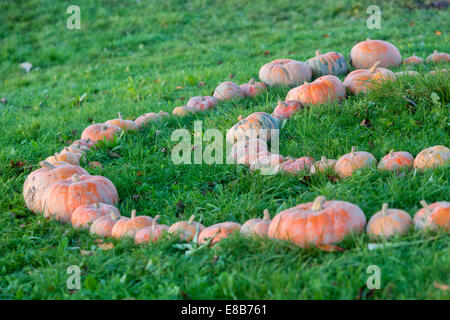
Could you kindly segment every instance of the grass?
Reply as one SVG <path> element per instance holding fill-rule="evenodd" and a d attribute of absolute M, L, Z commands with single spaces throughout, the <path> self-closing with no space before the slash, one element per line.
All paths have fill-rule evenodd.
<path fill-rule="evenodd" d="M 430 8 L 430 1 L 376 1 L 382 11 L 382 30 L 366 29 L 368 1 L 194 1 L 78 1 L 81 11 L 81 30 L 66 29 L 66 4 L 53 1 L 4 1 L 0 5 L 0 96 L 8 100 L 0 105 L 0 299 L 413 299 L 449 299 L 449 293 L 434 284 L 450 284 L 449 236 L 444 234 L 430 235 L 412 231 L 396 241 L 408 242 L 406 246 L 369 251 L 366 246 L 371 241 L 365 235 L 346 240 L 342 245 L 346 252 L 306 251 L 289 244 L 265 240 L 250 241 L 236 236 L 211 249 L 200 249 L 188 255 L 168 239 L 154 246 L 135 247 L 129 240 L 114 241 L 114 250 L 101 250 L 91 235 L 33 214 L 26 209 L 21 193 L 24 179 L 39 162 L 79 137 L 82 130 L 93 121 L 100 122 L 116 117 L 118 110 L 131 119 L 150 111 L 168 111 L 195 95 L 209 95 L 220 81 L 231 80 L 241 84 L 256 76 L 261 65 L 276 58 L 285 57 L 304 61 L 313 55 L 315 49 L 339 51 L 347 56 L 354 44 L 368 37 L 387 40 L 395 44 L 405 57 L 414 53 L 424 58 L 435 49 L 448 52 L 449 11 Z M 170 160 L 171 134 L 177 128 L 193 129 L 193 120 L 202 120 L 204 129 L 217 128 L 224 132 L 234 124 L 238 115 L 259 111 L 271 112 L 279 99 L 285 97 L 287 88 L 274 88 L 256 99 L 223 103 L 216 110 L 180 119 L 173 119 L 135 134 L 127 134 L 88 156 L 88 161 L 101 161 L 104 169 L 89 169 L 91 174 L 101 174 L 111 179 L 117 188 L 121 199 L 119 209 L 127 216 L 133 208 L 146 215 L 162 214 L 161 223 L 169 224 L 195 213 L 207 225 L 228 220 L 241 222 L 261 215 L 265 207 L 273 214 L 301 202 L 311 201 L 318 195 L 353 202 L 362 208 L 368 218 L 381 208 L 383 201 L 414 214 L 423 198 L 430 202 L 449 200 L 448 167 L 424 172 L 382 173 L 371 170 L 362 171 L 344 181 L 335 182 L 320 174 L 310 179 L 285 175 L 263 176 L 251 173 L 242 166 L 218 165 L 173 165 Z M 415 155 L 425 147 L 440 144 L 449 146 L 449 76 L 404 78 L 364 97 L 351 97 L 340 105 L 326 105 L 304 111 L 288 121 L 280 136 L 280 153 L 291 156 L 336 157 L 348 152 L 352 145 L 371 152 L 379 159 L 391 149 L 406 150 Z M 75 264 L 82 269 L 81 290 L 68 290 L 66 268 Z M 381 290 L 369 290 L 366 286 L 370 264 L 381 268 Z M 17 65 L 27 60 L 39 69 L 26 74 Z M 436 66 L 426 65 L 415 69 L 424 74 Z M 418 107 L 410 107 L 403 95 L 416 102 Z M 369 119 L 371 127 L 360 126 L 362 119 Z M 112 148 L 120 157 L 114 159 L 108 151 Z M 93 255 L 83 255 L 83 250 L 92 250 Z"/>

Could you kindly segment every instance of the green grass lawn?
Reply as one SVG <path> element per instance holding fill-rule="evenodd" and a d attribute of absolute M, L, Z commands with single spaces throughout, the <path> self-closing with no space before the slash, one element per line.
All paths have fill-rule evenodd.
<path fill-rule="evenodd" d="M 402 247 L 368 251 L 367 246 L 371 241 L 365 234 L 340 244 L 346 252 L 306 251 L 289 244 L 266 240 L 249 240 L 235 236 L 210 249 L 201 249 L 188 254 L 168 239 L 156 245 L 136 247 L 131 240 L 111 240 L 115 246 L 113 250 L 99 250 L 93 236 L 33 214 L 26 209 L 22 195 L 22 185 L 30 170 L 37 168 L 39 162 L 79 137 L 83 129 L 93 121 L 100 122 L 116 117 L 118 110 L 127 118 L 135 118 L 145 112 L 169 111 L 196 95 L 209 95 L 221 81 L 231 80 L 241 84 L 258 75 L 260 65 L 277 58 L 291 58 L 303 61 L 314 55 L 314 50 L 339 51 L 347 57 L 354 44 L 367 38 L 387 40 L 396 45 L 404 57 L 415 54 L 425 58 L 434 50 L 449 52 L 450 10 L 430 8 L 431 1 L 238 1 L 175 0 L 136 1 L 132 0 L 76 1 L 81 9 L 81 30 L 67 30 L 66 25 L 68 3 L 49 0 L 1 1 L 0 6 L 0 97 L 8 101 L 0 104 L 0 299 L 367 299 L 450 299 L 449 291 L 437 288 L 436 283 L 450 285 L 449 235 L 442 234 L 426 235 L 412 231 L 406 236 L 394 240 L 408 243 Z M 161 223 L 170 224 L 194 214 L 207 225 L 223 221 L 243 222 L 250 218 L 261 216 L 265 207 L 273 214 L 321 195 L 355 203 L 370 217 L 386 202 L 413 215 L 419 208 L 421 198 L 431 202 L 449 200 L 449 167 L 423 172 L 383 173 L 367 169 L 346 180 L 337 182 L 323 174 L 308 178 L 286 175 L 264 176 L 250 172 L 246 167 L 229 165 L 173 165 L 169 152 L 176 143 L 171 141 L 171 133 L 178 128 L 193 130 L 193 120 L 203 120 L 203 129 L 218 128 L 224 132 L 234 124 L 238 115 L 259 111 L 271 112 L 279 99 L 284 99 L 288 88 L 273 88 L 257 98 L 220 104 L 215 110 L 181 119 L 174 118 L 134 134 L 123 135 L 115 142 L 88 155 L 88 161 L 101 161 L 104 169 L 89 169 L 90 174 L 100 174 L 110 178 L 118 189 L 122 214 L 129 215 L 132 208 L 145 215 L 161 215 Z M 287 122 L 280 135 L 280 153 L 286 155 L 336 158 L 349 151 L 352 145 L 373 153 L 378 160 L 392 149 L 410 151 L 414 156 L 425 147 L 440 144 L 449 146 L 449 112 L 450 88 L 447 75 L 435 77 L 404 78 L 364 97 L 350 97 L 340 105 L 326 105 L 303 111 Z M 382 9 L 381 30 L 368 30 L 366 8 L 374 2 Z M 73 264 L 82 269 L 81 290 L 68 290 L 66 269 Z M 381 271 L 381 289 L 371 291 L 366 286 L 369 265 L 377 265 Z M 26 74 L 18 65 L 26 60 L 38 68 Z M 424 74 L 437 67 L 426 65 L 414 69 Z M 359 125 L 364 118 L 371 122 L 369 127 Z M 416 102 L 416 107 L 409 105 L 404 96 Z M 111 147 L 120 157 L 111 158 Z M 79 99 L 85 92 L 87 97 L 79 104 Z"/>

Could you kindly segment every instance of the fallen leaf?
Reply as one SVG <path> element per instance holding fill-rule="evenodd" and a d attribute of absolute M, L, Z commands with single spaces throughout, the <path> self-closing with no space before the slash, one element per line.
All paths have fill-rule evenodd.
<path fill-rule="evenodd" d="M 442 32 L 441 31 L 437 31 L 437 29 L 434 33 L 439 36 L 443 35 L 442 34 Z"/>
<path fill-rule="evenodd" d="M 345 250 L 345 249 L 339 246 L 335 245 L 326 244 L 322 244 L 317 246 L 320 250 L 328 252 L 344 252 Z"/>
<path fill-rule="evenodd" d="M 176 209 L 177 217 L 181 216 L 184 212 L 185 208 L 185 205 L 183 201 L 181 200 L 177 203 L 176 204 Z"/>
<path fill-rule="evenodd" d="M 93 162 L 89 162 L 88 164 L 90 168 L 95 168 L 102 169 L 103 167 L 102 163 L 101 163 L 97 161 L 91 161 Z"/>
<path fill-rule="evenodd" d="M 202 81 L 199 81 L 198 83 L 198 87 L 202 87 L 206 85 L 206 82 Z"/>
<path fill-rule="evenodd" d="M 323 37 L 326 38 L 330 38 L 330 34 L 324 34 Z"/>
<path fill-rule="evenodd" d="M 98 244 L 98 247 L 103 250 L 110 250 L 114 248 L 114 244 L 112 243 L 102 243 Z"/>
<path fill-rule="evenodd" d="M 24 62 L 19 65 L 19 66 L 28 73 L 29 72 L 30 72 L 33 66 L 31 63 L 27 62 Z"/>
<path fill-rule="evenodd" d="M 7 99 L 6 98 L 2 98 L 0 101 L 0 103 L 5 104 L 7 104 Z"/>
<path fill-rule="evenodd" d="M 21 168 L 27 164 L 27 161 L 18 161 L 10 160 L 10 164 L 11 168 Z"/>
<path fill-rule="evenodd" d="M 102 243 L 105 241 L 102 239 L 95 239 L 95 241 L 93 242 L 98 243 Z"/>
<path fill-rule="evenodd" d="M 217 63 L 217 65 L 220 65 L 224 62 L 222 60 L 218 60 Z"/>
<path fill-rule="evenodd" d="M 232 73 L 230 73 L 229 76 L 230 79 L 232 79 L 236 76 Z"/>
<path fill-rule="evenodd" d="M 410 22 L 410 26 L 414 26 L 416 24 L 414 22 Z"/>
<path fill-rule="evenodd" d="M 264 55 L 266 55 L 266 56 L 270 54 L 270 51 L 266 50 L 265 52 L 264 50 Z"/>
<path fill-rule="evenodd" d="M 142 172 L 141 171 L 137 171 L 136 175 L 137 173 L 137 176 L 142 176 Z"/>
<path fill-rule="evenodd" d="M 445 284 L 441 284 L 437 282 L 434 282 L 434 287 L 441 290 L 446 291 L 449 289 L 449 286 Z"/>
<path fill-rule="evenodd" d="M 365 127 L 367 128 L 371 127 L 371 123 L 369 119 L 368 118 L 364 118 L 361 122 L 360 125 Z"/>
<path fill-rule="evenodd" d="M 95 252 L 91 250 L 80 250 L 80 254 L 83 256 L 92 256 Z"/>
<path fill-rule="evenodd" d="M 140 199 L 140 195 L 138 194 L 136 194 L 132 196 L 132 198 L 135 202 L 136 201 Z"/>
<path fill-rule="evenodd" d="M 176 85 L 176 89 L 179 90 L 183 89 L 183 87 L 178 85 L 177 87 Z"/>
<path fill-rule="evenodd" d="M 107 154 L 112 158 L 119 158 L 121 157 L 118 153 L 108 150 L 107 149 Z"/>

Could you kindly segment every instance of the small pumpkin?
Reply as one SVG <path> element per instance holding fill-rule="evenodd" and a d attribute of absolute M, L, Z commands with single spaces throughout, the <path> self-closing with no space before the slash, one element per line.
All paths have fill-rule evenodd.
<path fill-rule="evenodd" d="M 427 230 L 434 231 L 442 229 L 448 233 L 450 230 L 450 202 L 445 201 L 437 202 L 429 205 L 424 199 L 419 203 L 424 207 L 415 214 L 414 219 L 414 223 L 416 228 L 420 230 Z"/>
<path fill-rule="evenodd" d="M 323 157 L 322 155 L 321 160 L 315 162 L 311 167 L 310 172 L 313 174 L 320 172 L 325 172 L 329 170 L 332 171 L 334 171 L 337 160 L 333 159 L 327 159 L 324 155 Z"/>
<path fill-rule="evenodd" d="M 121 131 L 120 127 L 116 126 L 117 125 L 103 123 L 101 124 L 93 124 L 89 126 L 82 132 L 81 137 L 82 140 L 89 140 L 95 143 L 99 141 L 108 140 L 106 141 L 111 140 L 114 138 L 115 134 Z"/>
<path fill-rule="evenodd" d="M 263 140 L 268 141 L 272 138 L 272 134 L 271 130 L 278 130 L 281 123 L 280 119 L 269 114 L 264 112 L 256 112 L 251 114 L 246 118 L 241 120 L 228 130 L 226 137 L 226 141 L 233 143 L 237 140 L 238 141 L 246 139 L 252 139 L 259 138 Z"/>
<path fill-rule="evenodd" d="M 250 171 L 261 170 L 263 174 L 264 173 L 274 173 L 278 172 L 279 169 L 279 165 L 284 162 L 286 158 L 279 154 L 275 154 L 262 152 L 258 154 L 254 160 L 250 162 Z"/>
<path fill-rule="evenodd" d="M 240 85 L 240 87 L 243 92 L 245 97 L 254 97 L 260 94 L 266 90 L 266 85 L 262 82 L 257 82 L 252 78 L 248 83 Z"/>
<path fill-rule="evenodd" d="M 395 74 L 390 70 L 379 67 L 380 63 L 381 62 L 377 62 L 372 65 L 370 69 L 365 69 L 355 70 L 348 74 L 343 83 L 346 88 L 353 94 L 366 93 L 370 89 L 374 88 L 380 83 L 384 81 L 395 81 Z"/>
<path fill-rule="evenodd" d="M 153 218 L 146 216 L 136 216 L 136 210 L 132 210 L 130 218 L 122 217 L 114 226 L 111 231 L 112 237 L 117 238 L 123 238 L 125 237 L 134 238 L 137 232 L 143 228 L 153 225 Z"/>
<path fill-rule="evenodd" d="M 69 146 L 64 148 L 64 150 L 66 150 L 69 152 L 75 153 L 79 153 L 82 155 L 83 155 L 87 152 L 91 150 L 90 148 L 78 143 L 79 144 L 72 144 Z"/>
<path fill-rule="evenodd" d="M 231 158 L 235 161 L 243 156 L 247 156 L 255 155 L 262 151 L 267 151 L 268 149 L 267 143 L 264 140 L 257 138 L 253 139 L 249 139 L 241 140 L 237 142 L 232 146 L 230 154 Z"/>
<path fill-rule="evenodd" d="M 23 186 L 23 194 L 26 206 L 32 211 L 36 213 L 43 211 L 42 202 L 41 202 L 44 191 L 53 183 L 59 181 L 67 179 L 75 174 L 82 175 L 88 175 L 89 173 L 81 167 L 69 164 L 59 165 L 54 165 L 46 161 L 42 161 L 40 164 L 41 168 L 30 173 L 26 179 Z"/>
<path fill-rule="evenodd" d="M 344 155 L 338 159 L 335 165 L 335 171 L 339 177 L 344 179 L 349 177 L 357 170 L 370 167 L 375 167 L 377 163 L 376 159 L 371 153 L 363 151 L 355 151 L 355 147 L 353 146 L 350 153 Z"/>
<path fill-rule="evenodd" d="M 197 233 L 197 231 L 199 235 L 205 228 L 201 223 L 195 222 L 195 215 L 192 215 L 188 221 L 180 221 L 175 223 L 168 229 L 168 233 L 173 235 L 177 237 L 181 240 L 188 242 L 192 241 Z"/>
<path fill-rule="evenodd" d="M 268 209 L 263 210 L 263 215 L 264 215 L 263 219 L 251 219 L 245 222 L 242 226 L 240 230 L 240 233 L 245 236 L 267 237 L 269 225 L 270 225 L 271 219 Z"/>
<path fill-rule="evenodd" d="M 105 122 L 106 124 L 110 124 L 118 126 L 120 129 L 128 131 L 138 131 L 139 129 L 138 125 L 133 120 L 129 120 L 123 119 L 123 117 L 121 113 L 119 111 L 118 116 L 118 118 L 116 119 L 112 119 Z"/>
<path fill-rule="evenodd" d="M 368 40 L 357 43 L 351 50 L 350 57 L 350 61 L 355 69 L 367 69 L 374 65 L 378 61 L 380 62 L 379 66 L 383 68 L 387 68 L 399 66 L 402 62 L 401 55 L 398 49 L 392 44 L 388 42 L 381 40 L 376 40 L 366 39 Z"/>
<path fill-rule="evenodd" d="M 414 158 L 409 152 L 401 151 L 394 152 L 392 149 L 388 154 L 381 159 L 378 165 L 378 170 L 389 171 L 395 171 L 400 170 L 406 168 L 410 168 L 413 166 Z"/>
<path fill-rule="evenodd" d="M 306 82 L 302 85 L 297 87 L 290 90 L 286 96 L 286 100 L 294 100 L 299 101 L 303 105 L 314 105 L 319 104 L 330 103 L 346 98 L 346 91 L 344 85 L 336 76 L 330 75 L 320 77 L 311 83 Z"/>
<path fill-rule="evenodd" d="M 210 96 L 196 96 L 189 99 L 189 100 L 186 105 L 189 107 L 193 108 L 193 110 L 197 112 L 200 111 L 205 111 L 209 110 L 213 108 L 217 105 L 218 102 L 214 97 Z"/>
<path fill-rule="evenodd" d="M 295 86 L 305 82 L 311 80 L 312 74 L 311 69 L 304 63 L 300 61 L 289 59 L 277 59 L 262 66 L 259 72 L 259 77 L 266 85 L 271 86 L 276 86 L 280 85 L 285 86 Z"/>
<path fill-rule="evenodd" d="M 205 228 L 199 235 L 198 240 L 198 244 L 201 245 L 205 244 L 210 240 L 210 245 L 214 245 L 236 232 L 239 232 L 241 228 L 240 224 L 233 222 L 224 222 L 215 224 Z"/>
<path fill-rule="evenodd" d="M 93 204 L 82 205 L 76 208 L 71 217 L 71 223 L 74 228 L 81 229 L 89 229 L 92 223 L 100 217 L 110 214 L 113 212 L 120 216 L 119 210 L 115 207 L 111 205 L 102 203 L 95 203 Z"/>
<path fill-rule="evenodd" d="M 312 72 L 312 77 L 317 78 L 326 75 L 335 75 L 335 76 L 347 73 L 348 69 L 347 62 L 341 54 L 337 52 L 330 52 L 322 54 L 320 50 L 315 50 L 315 57 L 309 59 L 305 62 L 310 68 Z"/>
<path fill-rule="evenodd" d="M 288 119 L 292 116 L 297 113 L 302 109 L 303 109 L 303 105 L 298 101 L 294 100 L 289 100 L 283 101 L 279 100 L 272 114 L 272 116 L 280 118 L 281 120 Z"/>
<path fill-rule="evenodd" d="M 67 179 L 54 182 L 45 190 L 42 196 L 42 204 L 44 211 L 45 218 L 53 218 L 62 222 L 70 222 L 72 215 L 76 208 L 82 205 L 90 204 L 99 202 L 116 206 L 119 200 L 116 188 L 110 180 L 102 176 L 95 176 L 74 174 L 73 176 Z"/>
<path fill-rule="evenodd" d="M 442 75 L 447 73 L 447 69 L 440 69 L 438 70 L 433 70 L 429 72 L 429 74 L 434 76 L 435 75 Z"/>
<path fill-rule="evenodd" d="M 427 148 L 421 151 L 416 157 L 413 164 L 414 168 L 421 170 L 429 169 L 447 165 L 450 163 L 450 149 L 445 146 L 441 145 L 431 147 Z"/>
<path fill-rule="evenodd" d="M 366 229 L 368 234 L 372 236 L 387 239 L 393 236 L 398 235 L 402 235 L 408 232 L 413 223 L 411 216 L 406 212 L 402 210 L 398 209 L 388 209 L 388 203 L 383 203 L 382 210 L 374 214 L 370 219 L 367 225 Z"/>
<path fill-rule="evenodd" d="M 169 117 L 169 113 L 161 111 L 157 113 L 152 112 L 144 114 L 140 116 L 134 121 L 138 127 L 138 128 L 142 128 L 145 126 L 150 124 L 161 120 L 165 117 Z"/>
<path fill-rule="evenodd" d="M 177 116 L 182 116 L 180 117 L 186 116 L 190 114 L 195 113 L 194 109 L 192 107 L 184 106 L 176 106 L 172 111 L 172 115 Z"/>
<path fill-rule="evenodd" d="M 92 224 L 90 228 L 90 234 L 95 235 L 102 237 L 111 237 L 112 235 L 112 230 L 114 226 L 121 218 L 121 216 L 115 211 L 111 211 L 109 215 L 104 215 L 96 219 Z"/>
<path fill-rule="evenodd" d="M 214 91 L 213 96 L 213 97 L 219 101 L 227 101 L 229 100 L 242 98 L 245 96 L 244 93 L 238 85 L 230 81 L 226 81 L 219 84 Z"/>
<path fill-rule="evenodd" d="M 295 174 L 302 172 L 309 172 L 311 167 L 313 166 L 315 159 L 311 157 L 299 157 L 301 158 L 293 159 L 289 159 L 285 161 L 280 164 L 280 168 L 281 170 Z"/>
<path fill-rule="evenodd" d="M 434 50 L 433 53 L 426 58 L 426 62 L 429 63 L 435 63 L 446 62 L 450 62 L 450 54 L 446 53 L 441 53 L 436 50 Z"/>
<path fill-rule="evenodd" d="M 56 165 L 60 162 L 63 162 L 72 164 L 78 166 L 80 165 L 80 158 L 81 160 L 83 154 L 70 152 L 68 148 L 66 149 L 65 149 L 61 152 L 49 157 L 44 160 L 47 162 Z"/>
<path fill-rule="evenodd" d="M 151 226 L 147 226 L 141 229 L 136 233 L 135 238 L 135 244 L 149 243 L 150 241 L 154 243 L 158 241 L 164 234 L 164 232 L 168 232 L 169 226 L 157 223 L 161 215 L 157 215 L 153 220 L 152 224 Z"/>
<path fill-rule="evenodd" d="M 75 141 L 69 146 L 74 147 L 78 147 L 82 146 L 91 149 L 95 147 L 95 144 L 89 139 L 85 140 L 81 139 L 79 139 Z"/>
<path fill-rule="evenodd" d="M 358 234 L 363 231 L 366 223 L 366 219 L 363 211 L 357 206 L 349 202 L 341 201 L 326 201 L 325 196 L 319 196 L 312 202 L 301 204 L 289 209 L 282 211 L 275 216 L 269 226 L 268 235 L 271 238 L 290 241 L 304 248 L 308 248 L 312 246 L 319 246 L 332 244 L 340 241 L 350 234 Z"/>
<path fill-rule="evenodd" d="M 423 64 L 423 59 L 417 56 L 413 53 L 413 55 L 409 57 L 403 59 L 402 64 L 405 65 L 419 65 Z"/>

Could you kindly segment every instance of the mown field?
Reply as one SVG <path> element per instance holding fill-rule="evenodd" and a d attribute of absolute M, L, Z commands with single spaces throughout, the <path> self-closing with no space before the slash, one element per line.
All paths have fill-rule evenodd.
<path fill-rule="evenodd" d="M 120 110 L 125 117 L 133 119 L 146 112 L 169 111 L 196 95 L 209 95 L 221 81 L 231 80 L 241 84 L 257 76 L 261 65 L 277 58 L 291 58 L 303 61 L 314 55 L 314 49 L 339 51 L 347 57 L 354 44 L 367 38 L 387 40 L 396 45 L 404 57 L 415 54 L 424 58 L 434 50 L 449 52 L 450 9 L 443 4 L 436 8 L 428 1 L 237 1 L 174 0 L 166 1 L 78 1 L 81 11 L 81 30 L 66 29 L 67 3 L 48 0 L 0 1 L 0 99 L 0 150 L 0 299 L 440 299 L 450 299 L 449 291 L 441 286 L 450 284 L 449 236 L 444 234 L 423 234 L 414 231 L 394 241 L 405 245 L 368 251 L 369 238 L 365 235 L 346 240 L 341 246 L 345 252 L 326 252 L 300 249 L 290 244 L 266 240 L 250 240 L 235 236 L 210 249 L 187 251 L 174 246 L 175 241 L 165 240 L 155 245 L 136 247 L 131 240 L 106 240 L 114 244 L 113 250 L 100 250 L 94 237 L 34 214 L 26 209 L 22 195 L 23 182 L 30 171 L 37 168 L 39 162 L 79 137 L 83 129 L 93 121 L 102 122 L 115 117 Z M 178 128 L 193 130 L 193 120 L 202 120 L 204 129 L 217 128 L 224 132 L 236 122 L 237 116 L 257 111 L 272 112 L 278 100 L 285 98 L 288 88 L 271 88 L 265 94 L 253 99 L 223 103 L 215 110 L 183 118 L 174 118 L 134 134 L 123 135 L 113 143 L 88 155 L 88 161 L 100 161 L 104 168 L 88 169 L 90 173 L 107 176 L 119 190 L 121 214 L 129 216 L 132 208 L 145 215 L 161 215 L 161 223 L 170 224 L 194 214 L 207 225 L 223 221 L 242 222 L 261 215 L 266 207 L 273 214 L 300 203 L 311 201 L 318 195 L 356 203 L 370 218 L 385 201 L 414 215 L 422 198 L 430 202 L 449 200 L 449 167 L 423 172 L 382 173 L 366 169 L 342 182 L 323 174 L 311 177 L 282 175 L 264 176 L 251 172 L 244 166 L 222 165 L 174 165 L 171 161 L 171 133 Z M 408 151 L 414 155 L 427 147 L 439 144 L 449 146 L 449 113 L 450 87 L 447 76 L 425 77 L 404 78 L 364 97 L 351 97 L 339 105 L 331 104 L 305 110 L 287 121 L 280 135 L 280 153 L 284 155 L 338 158 L 353 146 L 373 153 L 378 160 L 391 149 Z M 381 30 L 368 30 L 366 8 L 375 2 L 382 10 Z M 66 269 L 73 264 L 82 269 L 81 290 L 68 290 Z M 381 271 L 381 289 L 371 290 L 366 287 L 369 265 L 377 265 Z M 18 65 L 26 60 L 36 68 L 27 74 Z M 437 66 L 425 65 L 413 69 L 425 74 Z M 404 97 L 414 101 L 416 106 L 406 101 Z"/>

